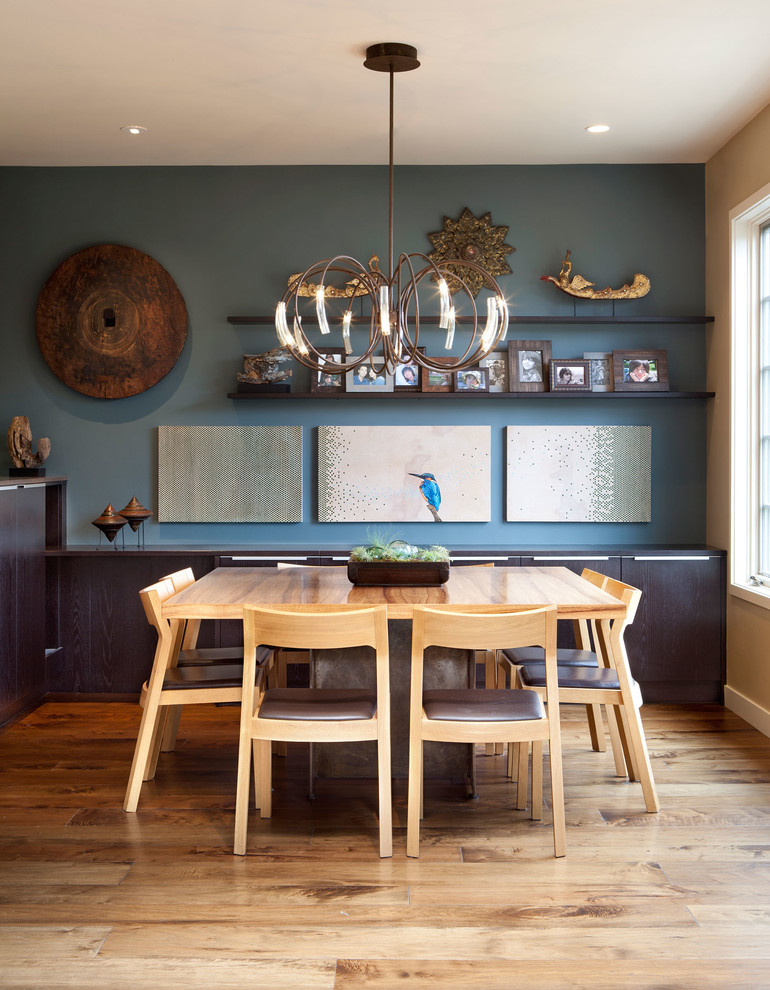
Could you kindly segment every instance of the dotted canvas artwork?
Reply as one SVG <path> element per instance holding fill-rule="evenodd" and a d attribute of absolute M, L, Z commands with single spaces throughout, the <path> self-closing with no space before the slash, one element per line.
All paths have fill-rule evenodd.
<path fill-rule="evenodd" d="M 372 522 L 489 521 L 491 516 L 490 461 L 491 428 L 486 426 L 319 426 L 318 431 L 318 486 L 319 522 Z"/>
<path fill-rule="evenodd" d="M 506 430 L 507 452 L 507 521 L 551 522 L 651 522 L 651 428 L 647 426 L 508 426 Z"/>
<path fill-rule="evenodd" d="M 302 426 L 160 426 L 158 434 L 158 522 L 302 522 Z"/>

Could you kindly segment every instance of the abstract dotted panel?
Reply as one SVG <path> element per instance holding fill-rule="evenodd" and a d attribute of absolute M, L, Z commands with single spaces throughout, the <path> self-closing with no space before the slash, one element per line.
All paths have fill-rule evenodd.
<path fill-rule="evenodd" d="M 302 522 L 302 427 L 296 426 L 160 426 L 158 438 L 158 522 Z"/>
<path fill-rule="evenodd" d="M 508 426 L 507 431 L 507 521 L 567 522 L 649 522 L 651 518 L 651 428 L 647 426 Z"/>
<path fill-rule="evenodd" d="M 319 426 L 319 522 L 373 522 L 490 521 L 490 444 L 491 430 L 489 426 Z M 434 514 L 419 488 L 425 480 L 415 475 L 432 474 L 440 495 L 440 503 Z M 432 484 L 424 489 L 433 497 L 435 490 Z"/>

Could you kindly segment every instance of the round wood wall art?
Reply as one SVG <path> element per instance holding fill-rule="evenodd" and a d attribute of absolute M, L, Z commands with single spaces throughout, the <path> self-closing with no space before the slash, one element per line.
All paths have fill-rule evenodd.
<path fill-rule="evenodd" d="M 112 399 L 136 395 L 150 388 L 168 374 L 181 354 L 187 334 L 187 311 L 183 297 L 168 272 L 153 258 L 135 249 L 118 245 L 100 245 L 80 251 L 63 262 L 50 276 L 39 297 L 36 313 L 36 328 L 40 349 L 51 370 L 68 386 L 79 392 L 93 397 Z"/>

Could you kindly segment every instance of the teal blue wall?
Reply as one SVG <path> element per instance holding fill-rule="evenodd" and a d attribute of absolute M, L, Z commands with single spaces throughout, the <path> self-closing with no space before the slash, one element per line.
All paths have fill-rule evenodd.
<path fill-rule="evenodd" d="M 363 259 L 386 253 L 387 177 L 384 167 L 182 168 L 0 169 L 0 342 L 0 424 L 8 424 L 13 415 L 28 415 L 34 435 L 52 438 L 48 474 L 69 476 L 69 543 L 95 543 L 98 535 L 90 523 L 110 501 L 119 509 L 134 495 L 155 511 L 157 425 L 296 423 L 304 425 L 304 522 L 300 524 L 147 524 L 148 544 L 347 544 L 364 538 L 367 526 L 317 523 L 314 450 L 317 424 L 383 424 L 484 423 L 492 426 L 492 520 L 484 524 L 445 524 L 441 541 L 453 546 L 502 544 L 524 546 L 600 543 L 699 543 L 705 535 L 705 402 L 701 400 L 514 400 L 378 400 L 243 402 L 229 400 L 244 354 L 272 348 L 275 339 L 269 327 L 233 327 L 226 322 L 227 315 L 270 314 L 289 274 L 339 252 Z M 457 217 L 465 205 L 478 215 L 490 210 L 494 224 L 508 224 L 514 273 L 500 280 L 516 314 L 571 314 L 573 301 L 538 276 L 558 272 L 566 248 L 572 249 L 575 270 L 603 285 L 620 285 L 639 270 L 651 277 L 652 290 L 645 299 L 616 304 L 617 314 L 677 316 L 704 311 L 704 171 L 701 165 L 660 166 L 549 166 L 401 167 L 396 169 L 396 251 L 430 251 L 427 233 L 441 228 L 443 216 Z M 170 272 L 186 300 L 190 326 L 183 354 L 169 376 L 140 396 L 110 401 L 85 397 L 63 385 L 43 361 L 35 336 L 35 305 L 50 272 L 73 253 L 99 243 L 126 244 L 151 255 Z M 537 424 L 649 423 L 653 438 L 652 522 L 648 524 L 511 524 L 504 521 L 504 426 L 522 422 Z M 705 334 L 701 326 L 540 326 L 517 327 L 510 336 L 552 339 L 554 357 L 579 357 L 583 351 L 638 347 L 667 349 L 673 390 L 705 388 Z M 435 540 L 435 523 L 396 525 L 399 534 L 420 543 Z M 607 314 L 606 304 L 586 303 L 592 313 Z"/>

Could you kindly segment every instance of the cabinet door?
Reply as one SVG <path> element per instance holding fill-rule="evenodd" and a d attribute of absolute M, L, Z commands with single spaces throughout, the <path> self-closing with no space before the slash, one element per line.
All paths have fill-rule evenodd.
<path fill-rule="evenodd" d="M 585 568 L 610 576 L 615 579 L 620 579 L 621 567 L 620 557 L 599 554 L 593 555 L 589 554 L 577 555 L 550 553 L 531 554 L 520 556 L 520 566 L 565 566 L 579 575 Z M 569 621 L 560 621 L 558 625 L 557 638 L 557 648 L 573 649 L 576 645 L 573 623 Z"/>
<path fill-rule="evenodd" d="M 17 596 L 16 563 L 16 514 L 17 488 L 0 488 L 0 713 L 4 712 L 15 700 L 16 640 L 16 613 L 15 604 Z"/>
<path fill-rule="evenodd" d="M 45 637 L 46 619 L 45 596 L 45 538 L 46 496 L 45 485 L 26 485 L 17 490 L 16 527 L 17 583 L 16 610 L 17 634 L 16 652 L 17 660 L 16 693 L 17 699 L 44 695 L 46 688 L 45 659 Z"/>
<path fill-rule="evenodd" d="M 652 702 L 683 701 L 722 702 L 724 651 L 724 557 L 704 555 L 622 557 L 622 580 L 641 589 L 643 596 L 633 625 L 627 629 L 625 639 L 633 675 L 640 682 L 645 700 Z"/>

